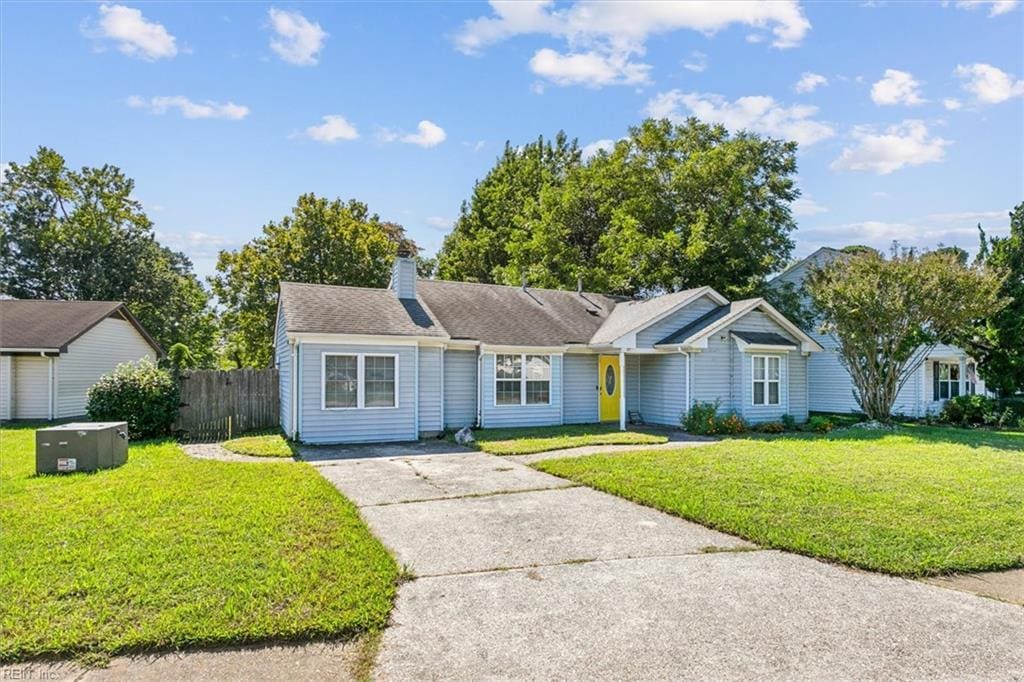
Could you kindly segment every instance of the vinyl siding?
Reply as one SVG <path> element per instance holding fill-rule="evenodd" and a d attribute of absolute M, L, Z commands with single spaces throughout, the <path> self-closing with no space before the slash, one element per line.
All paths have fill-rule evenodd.
<path fill-rule="evenodd" d="M 110 373 L 120 364 L 137 362 L 145 358 L 155 361 L 154 351 L 132 324 L 123 319 L 111 317 L 105 319 L 69 345 L 67 351 L 57 358 L 55 370 L 57 377 L 56 418 L 61 418 L 86 415 L 87 390 L 104 375 Z"/>
<path fill-rule="evenodd" d="M 11 412 L 12 402 L 12 381 L 13 377 L 11 373 L 12 363 L 12 358 L 9 356 L 0 356 L 0 420 L 8 420 L 12 418 Z"/>
<path fill-rule="evenodd" d="M 628 421 L 628 412 L 640 410 L 639 396 L 642 382 L 639 373 L 640 363 L 639 356 L 633 355 L 627 355 L 625 359 L 625 376 L 621 380 L 625 383 L 627 419 Z"/>
<path fill-rule="evenodd" d="M 419 394 L 419 430 L 421 434 L 429 434 L 433 435 L 442 431 L 442 378 L 441 374 L 442 356 L 443 350 L 439 347 L 419 347 L 419 380 L 418 384 Z"/>
<path fill-rule="evenodd" d="M 636 348 L 650 348 L 658 342 L 719 306 L 707 296 L 702 296 L 696 300 L 637 333 Z"/>
<path fill-rule="evenodd" d="M 300 344 L 301 400 L 300 438 L 302 442 L 318 444 L 403 441 L 415 440 L 417 436 L 415 426 L 416 399 L 415 394 L 415 378 L 416 346 L 324 344 Z M 397 375 L 398 407 L 334 410 L 322 410 L 322 390 L 321 385 L 322 357 L 325 352 L 336 353 L 393 354 L 398 356 Z"/>
<path fill-rule="evenodd" d="M 280 423 L 281 427 L 286 434 L 291 435 L 293 431 L 291 420 L 292 414 L 292 348 L 289 344 L 284 324 L 284 317 L 279 315 L 278 318 L 275 339 L 275 361 L 279 374 L 279 397 Z"/>
<path fill-rule="evenodd" d="M 477 385 L 476 381 L 477 369 L 477 352 L 473 350 L 446 350 L 444 360 L 444 419 L 446 428 L 455 429 L 475 425 L 476 417 Z"/>
<path fill-rule="evenodd" d="M 563 408 L 563 420 L 565 424 L 594 423 L 599 421 L 598 367 L 598 354 L 565 354 L 563 358 L 564 395 Z"/>
<path fill-rule="evenodd" d="M 679 426 L 682 413 L 686 410 L 686 357 L 678 352 L 669 354 L 647 355 L 639 357 L 639 412 L 646 423 L 670 426 Z"/>
<path fill-rule="evenodd" d="M 13 419 L 47 419 L 49 415 L 48 403 L 49 399 L 49 358 L 34 356 L 15 356 L 12 363 L 14 396 Z"/>
<path fill-rule="evenodd" d="M 493 353 L 485 353 L 483 357 L 481 383 L 482 426 L 486 428 L 501 427 L 559 425 L 561 420 L 562 355 L 551 355 L 551 375 L 550 402 L 546 405 L 494 406 L 494 363 L 495 357 Z"/>

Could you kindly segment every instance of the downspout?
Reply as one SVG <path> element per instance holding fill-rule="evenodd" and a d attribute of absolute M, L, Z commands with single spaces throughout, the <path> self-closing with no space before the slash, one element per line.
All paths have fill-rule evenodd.
<path fill-rule="evenodd" d="M 446 427 L 445 420 L 445 386 L 444 382 L 445 376 L 445 361 L 447 349 L 447 344 L 442 344 L 441 349 L 440 372 L 440 430 L 444 431 Z"/>
<path fill-rule="evenodd" d="M 478 428 L 483 428 L 481 396 L 482 376 L 482 363 L 483 355 L 482 350 L 478 345 L 477 350 L 478 357 L 477 360 L 477 378 L 476 387 L 477 391 L 476 400 L 476 422 Z"/>
<path fill-rule="evenodd" d="M 40 355 L 48 359 L 48 415 L 47 417 L 48 421 L 54 419 L 54 407 L 53 403 L 54 397 L 53 382 L 54 384 L 53 358 L 46 355 L 45 353 L 41 352 Z"/>
<path fill-rule="evenodd" d="M 564 398 L 565 376 L 565 356 L 564 354 L 560 356 L 560 394 L 559 399 L 560 421 L 560 425 L 564 425 Z"/>
<path fill-rule="evenodd" d="M 290 407 L 290 438 L 294 441 L 298 432 L 297 417 L 297 410 L 298 402 L 297 398 L 298 384 L 298 342 L 294 340 L 290 342 L 291 348 L 291 374 Z"/>
<path fill-rule="evenodd" d="M 678 352 L 684 356 L 686 360 L 686 378 L 684 384 L 685 393 L 684 402 L 684 409 L 686 414 L 688 414 L 690 410 L 691 380 L 691 362 L 689 352 L 682 350 L 682 347 L 678 347 Z"/>
<path fill-rule="evenodd" d="M 418 343 L 415 347 L 414 362 L 414 436 L 413 440 L 418 440 L 420 436 L 419 407 L 420 400 L 419 387 L 419 365 L 420 347 Z M 396 391 L 400 391 L 400 387 L 396 387 Z"/>
<path fill-rule="evenodd" d="M 625 372 L 625 350 L 620 348 L 619 357 L 619 363 L 620 385 L 619 408 L 620 412 L 619 421 L 620 431 L 626 431 L 626 392 L 627 388 Z"/>
<path fill-rule="evenodd" d="M 297 405 L 295 426 L 297 438 L 301 441 L 302 429 L 302 416 L 303 412 L 301 408 L 302 404 L 302 388 L 304 383 L 301 379 L 302 364 L 301 343 L 300 341 L 296 343 L 296 365 L 295 369 L 297 385 L 296 394 Z"/>

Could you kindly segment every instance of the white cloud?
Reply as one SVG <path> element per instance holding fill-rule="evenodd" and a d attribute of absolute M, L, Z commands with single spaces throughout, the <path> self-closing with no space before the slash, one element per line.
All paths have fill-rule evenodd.
<path fill-rule="evenodd" d="M 176 251 L 182 251 L 191 258 L 202 259 L 218 256 L 219 251 L 235 246 L 236 242 L 221 236 L 195 230 L 183 232 L 167 232 L 156 230 L 155 235 L 159 243 Z"/>
<path fill-rule="evenodd" d="M 828 84 L 828 80 L 825 76 L 810 72 L 804 72 L 799 80 L 794 86 L 794 90 L 799 93 L 807 93 L 812 92 L 820 86 L 824 86 Z"/>
<path fill-rule="evenodd" d="M 944 158 L 946 148 L 951 142 L 938 137 L 931 137 L 925 123 L 919 120 L 909 119 L 879 132 L 869 126 L 857 126 L 852 133 L 856 144 L 843 149 L 840 156 L 831 163 L 832 170 L 871 171 L 881 175 L 886 175 L 904 167 L 939 162 Z"/>
<path fill-rule="evenodd" d="M 677 89 L 654 96 L 647 104 L 646 113 L 655 118 L 666 118 L 681 123 L 689 114 L 710 123 L 719 123 L 733 130 L 747 129 L 751 131 L 798 142 L 801 146 L 808 146 L 833 136 L 835 132 L 831 125 L 812 119 L 818 111 L 817 107 L 806 105 L 783 106 L 768 96 L 746 96 L 730 102 L 718 94 L 684 93 Z"/>
<path fill-rule="evenodd" d="M 334 143 L 340 140 L 356 140 L 359 136 L 357 129 L 341 115 L 334 114 L 322 116 L 323 123 L 307 127 L 303 134 L 313 140 L 326 143 Z"/>
<path fill-rule="evenodd" d="M 960 109 L 962 105 L 961 101 L 955 98 L 945 98 L 942 102 L 945 109 L 952 111 Z"/>
<path fill-rule="evenodd" d="M 546 47 L 536 52 L 530 62 L 532 71 L 560 85 L 583 85 L 594 87 L 615 84 L 633 85 L 647 82 L 650 65 L 635 61 L 632 57 L 645 54 L 647 39 L 653 35 L 688 29 L 710 35 L 735 23 L 773 32 L 775 47 L 786 48 L 798 45 L 811 27 L 796 0 L 781 0 L 769 3 L 751 2 L 661 2 L 630 3 L 581 0 L 561 9 L 551 0 L 521 2 L 510 0 L 491 0 L 492 15 L 466 21 L 454 37 L 455 48 L 466 54 L 478 54 L 488 46 L 521 35 L 540 34 L 564 40 L 570 49 L 564 53 Z"/>
<path fill-rule="evenodd" d="M 271 49 L 282 59 L 291 64 L 303 66 L 317 65 L 318 56 L 329 34 L 323 30 L 319 24 L 310 21 L 298 12 L 279 10 L 271 7 L 268 13 L 272 27 L 276 35 L 270 42 Z"/>
<path fill-rule="evenodd" d="M 813 216 L 821 213 L 828 212 L 827 208 L 819 204 L 810 197 L 804 196 L 792 202 L 792 211 L 794 215 L 802 217 Z"/>
<path fill-rule="evenodd" d="M 624 54 L 605 54 L 595 51 L 562 54 L 550 48 L 542 48 L 536 52 L 529 62 L 531 71 L 557 85 L 582 85 L 595 88 L 613 84 L 630 85 L 645 84 L 649 82 L 650 65 L 630 61 Z"/>
<path fill-rule="evenodd" d="M 583 160 L 587 160 L 593 157 L 600 151 L 610 152 L 614 149 L 615 141 L 611 139 L 599 139 L 584 146 L 581 151 Z"/>
<path fill-rule="evenodd" d="M 945 213 L 914 217 L 906 220 L 870 220 L 811 228 L 802 228 L 797 236 L 799 241 L 806 244 L 840 246 L 855 243 L 865 244 L 886 251 L 894 240 L 905 246 L 912 246 L 920 248 L 935 248 L 940 244 L 974 250 L 978 244 L 977 223 L 981 223 L 990 235 L 1000 236 L 1008 232 L 1008 222 L 1007 211 L 964 211 L 953 213 Z"/>
<path fill-rule="evenodd" d="M 168 32 L 163 25 L 146 19 L 140 10 L 120 5 L 101 4 L 99 8 L 99 18 L 95 27 L 88 25 L 83 26 L 83 33 L 89 37 L 110 40 L 116 43 L 118 50 L 124 54 L 150 61 L 174 57 L 178 52 L 176 38 Z"/>
<path fill-rule="evenodd" d="M 442 231 L 448 231 L 454 226 L 454 219 L 437 216 L 430 216 L 425 219 L 425 223 L 432 228 Z"/>
<path fill-rule="evenodd" d="M 706 54 L 700 51 L 694 50 L 687 59 L 683 60 L 683 67 L 688 70 L 698 73 L 705 71 L 708 66 L 708 58 Z"/>
<path fill-rule="evenodd" d="M 954 73 L 962 79 L 962 88 L 973 95 L 977 101 L 986 104 L 1000 103 L 1014 97 L 1024 95 L 1024 80 L 1017 80 L 1011 75 L 991 65 L 983 63 L 977 63 L 969 65 L 958 65 Z"/>
<path fill-rule="evenodd" d="M 239 120 L 245 118 L 250 112 L 249 107 L 231 102 L 219 103 L 212 101 L 194 102 L 183 96 L 161 96 L 148 99 L 137 96 L 131 96 L 126 101 L 127 105 L 133 108 L 145 109 L 154 114 L 163 114 L 172 109 L 178 109 L 183 116 L 188 119 L 218 119 Z"/>
<path fill-rule="evenodd" d="M 926 100 L 921 97 L 919 88 L 920 84 L 910 73 L 894 69 L 886 69 L 884 77 L 872 85 L 871 96 L 873 101 L 879 105 L 891 105 L 902 104 L 910 106 L 924 103 Z"/>
<path fill-rule="evenodd" d="M 959 0 L 954 4 L 958 9 L 973 10 L 987 6 L 989 9 L 988 17 L 993 17 L 1001 15 L 1011 11 L 1017 7 L 1019 0 Z"/>
<path fill-rule="evenodd" d="M 409 144 L 414 144 L 426 148 L 434 147 L 440 144 L 446 139 L 447 135 L 443 128 L 428 120 L 421 120 L 417 126 L 417 133 L 406 133 L 382 127 L 377 127 L 376 136 L 379 142 L 388 143 L 398 141 Z"/>

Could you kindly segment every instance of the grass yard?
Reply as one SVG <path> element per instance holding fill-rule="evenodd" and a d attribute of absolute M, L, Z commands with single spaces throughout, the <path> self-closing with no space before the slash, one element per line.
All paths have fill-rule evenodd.
<path fill-rule="evenodd" d="M 626 444 L 655 444 L 667 442 L 668 438 L 661 434 L 632 431 L 621 432 L 615 424 L 586 424 L 584 425 L 573 425 L 529 428 L 505 428 L 483 429 L 474 432 L 477 446 L 486 452 L 498 455 L 511 455 L 528 454 L 561 449 L 591 445 Z"/>
<path fill-rule="evenodd" d="M 237 438 L 220 443 L 223 447 L 233 453 L 261 457 L 294 457 L 296 453 L 291 443 L 280 434 L 271 434 L 267 435 L 251 436 Z"/>
<path fill-rule="evenodd" d="M 894 433 L 839 431 L 828 436 L 800 435 L 731 439 L 706 446 L 538 462 L 537 468 L 750 540 L 762 546 L 787 550 L 867 569 L 910 576 L 1024 567 L 1024 433 L 999 433 L 935 427 L 905 427 Z"/>
<path fill-rule="evenodd" d="M 391 608 L 399 572 L 395 562 L 364 525 L 355 507 L 306 464 L 282 467 L 190 459 L 171 441 L 132 444 L 126 466 L 96 473 L 36 477 L 32 428 L 0 429 L 0 663 L 45 656 L 74 656 L 88 660 L 121 652 L 260 641 L 355 635 L 384 627 Z"/>

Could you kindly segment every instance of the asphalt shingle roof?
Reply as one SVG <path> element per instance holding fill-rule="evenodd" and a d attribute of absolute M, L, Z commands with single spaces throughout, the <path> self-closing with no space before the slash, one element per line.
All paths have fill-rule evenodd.
<path fill-rule="evenodd" d="M 754 344 L 796 347 L 796 342 L 782 335 L 771 332 L 743 331 L 732 331 L 733 334 L 748 343 Z"/>
<path fill-rule="evenodd" d="M 120 310 L 158 352 L 162 351 L 129 313 L 122 302 L 114 301 L 5 300 L 0 300 L 0 349 L 65 349 L 67 345 L 104 319 Z"/>
<path fill-rule="evenodd" d="M 280 303 L 287 331 L 295 332 L 446 337 L 446 333 L 428 309 L 418 300 L 397 298 L 392 290 L 386 289 L 280 282 Z"/>
<path fill-rule="evenodd" d="M 591 338 L 591 343 L 598 344 L 608 344 L 642 326 L 652 320 L 666 313 L 679 304 L 695 296 L 702 289 L 691 289 L 642 300 L 630 300 L 616 305 L 609 318 Z"/>

